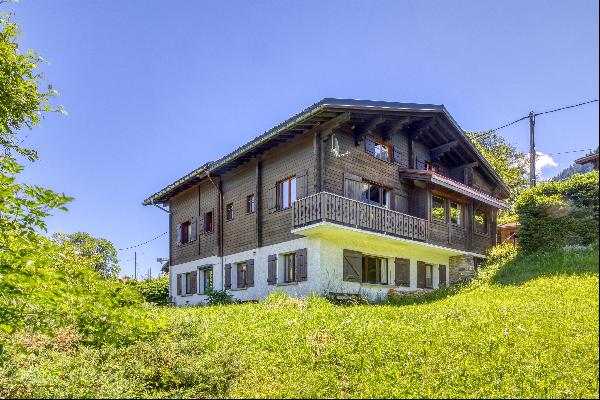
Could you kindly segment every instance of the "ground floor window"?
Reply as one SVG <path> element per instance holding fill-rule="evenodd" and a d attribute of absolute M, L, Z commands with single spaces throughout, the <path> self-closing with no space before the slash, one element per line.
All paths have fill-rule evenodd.
<path fill-rule="evenodd" d="M 192 294 L 192 278 L 193 280 L 192 273 L 190 272 L 182 274 L 184 275 L 183 283 L 184 282 L 183 294 Z"/>
<path fill-rule="evenodd" d="M 428 288 L 433 288 L 433 265 L 428 264 L 425 268 L 426 268 L 426 278 L 425 287 Z"/>
<path fill-rule="evenodd" d="M 290 253 L 283 256 L 284 264 L 284 282 L 288 283 L 296 281 L 296 253 Z"/>
<path fill-rule="evenodd" d="M 237 264 L 237 287 L 240 288 L 244 288 L 248 287 L 248 269 L 247 264 L 246 262 L 242 262 Z"/>
<path fill-rule="evenodd" d="M 362 283 L 383 284 L 388 284 L 387 259 L 368 255 L 363 255 L 362 260 Z"/>
<path fill-rule="evenodd" d="M 213 271 L 212 267 L 210 268 L 206 268 L 201 271 L 202 281 L 202 292 L 205 293 L 213 288 Z"/>

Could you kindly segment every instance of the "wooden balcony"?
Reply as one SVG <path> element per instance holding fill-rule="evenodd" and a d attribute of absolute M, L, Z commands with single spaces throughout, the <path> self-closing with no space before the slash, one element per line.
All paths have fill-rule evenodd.
<path fill-rule="evenodd" d="M 292 204 L 293 218 L 293 228 L 297 228 L 320 222 L 330 222 L 351 227 L 418 241 L 427 241 L 428 235 L 428 221 L 381 207 L 372 205 L 327 192 L 322 192 L 297 200 Z"/>

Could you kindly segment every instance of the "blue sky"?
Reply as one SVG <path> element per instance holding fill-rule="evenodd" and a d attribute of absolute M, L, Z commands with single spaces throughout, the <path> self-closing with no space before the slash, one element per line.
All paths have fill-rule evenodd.
<path fill-rule="evenodd" d="M 60 213 L 49 219 L 50 231 L 85 231 L 111 240 L 119 248 L 142 242 L 167 230 L 167 214 L 155 208 L 140 205 L 144 198 L 207 161 L 214 160 L 323 97 L 336 97 L 444 104 L 465 130 L 483 130 L 493 128 L 527 114 L 598 98 L 598 1 L 251 1 L 24 1 L 2 6 L 3 10 L 12 9 L 23 30 L 22 47 L 36 49 L 50 62 L 44 69 L 47 81 L 62 93 L 58 100 L 70 114 L 66 117 L 51 115 L 27 135 L 26 143 L 40 151 L 41 160 L 27 167 L 23 179 L 75 196 L 68 213 Z M 537 151 L 555 153 L 598 146 L 598 103 L 538 118 L 537 125 Z M 156 257 L 169 255 L 166 236 L 138 249 L 138 271 L 157 270 Z M 528 128 L 525 122 L 500 131 L 521 150 L 528 150 Z M 583 153 L 551 155 L 557 166 L 543 169 L 543 177 L 552 177 Z M 133 274 L 133 251 L 120 252 L 124 274 Z"/>

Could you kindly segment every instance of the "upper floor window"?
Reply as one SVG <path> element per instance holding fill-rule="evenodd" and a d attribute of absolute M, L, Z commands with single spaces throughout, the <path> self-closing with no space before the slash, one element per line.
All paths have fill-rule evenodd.
<path fill-rule="evenodd" d="M 446 220 L 446 216 L 445 201 L 443 198 L 436 196 L 432 196 L 432 206 L 431 210 L 432 218 L 438 220 L 445 222 Z"/>
<path fill-rule="evenodd" d="M 296 178 L 297 177 L 293 176 L 278 182 L 276 187 L 277 189 L 277 209 L 285 209 L 290 207 L 292 203 L 297 199 L 296 184 Z"/>
<path fill-rule="evenodd" d="M 197 233 L 196 229 L 197 229 L 196 217 L 194 217 L 189 220 L 177 225 L 176 228 L 176 240 L 178 246 L 186 244 L 192 242 L 196 240 Z"/>
<path fill-rule="evenodd" d="M 375 141 L 374 149 L 374 153 L 373 155 L 377 158 L 388 162 L 392 160 L 393 148 L 392 146 L 386 143 L 379 141 Z"/>
<path fill-rule="evenodd" d="M 255 196 L 256 195 L 252 194 L 246 197 L 246 212 L 249 213 L 253 213 L 256 211 L 256 207 Z"/>
<path fill-rule="evenodd" d="M 488 230 L 488 217 L 486 212 L 482 210 L 476 210 L 474 214 L 474 226 L 475 232 L 483 234 L 487 234 Z"/>
<path fill-rule="evenodd" d="M 206 213 L 205 212 L 204 223 L 204 231 L 205 233 L 209 233 L 213 231 L 213 212 L 211 211 Z"/>
<path fill-rule="evenodd" d="M 388 284 L 387 259 L 373 256 L 363 255 L 362 260 L 363 263 L 362 280 L 363 283 L 381 284 Z"/>
<path fill-rule="evenodd" d="M 449 214 L 450 216 L 450 222 L 457 225 L 462 225 L 462 205 L 454 202 L 450 202 Z"/>
<path fill-rule="evenodd" d="M 362 186 L 361 201 L 378 206 L 384 207 L 388 207 L 390 203 L 390 191 L 387 189 L 379 185 L 367 182 L 362 182 Z"/>
<path fill-rule="evenodd" d="M 230 221 L 234 219 L 234 210 L 233 203 L 230 203 L 226 205 L 226 218 L 229 222 Z"/>

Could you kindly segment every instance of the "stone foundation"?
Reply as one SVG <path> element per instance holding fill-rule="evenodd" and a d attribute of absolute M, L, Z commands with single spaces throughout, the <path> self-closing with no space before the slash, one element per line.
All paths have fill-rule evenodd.
<path fill-rule="evenodd" d="M 465 282 L 471 280 L 475 274 L 475 268 L 474 257 L 469 255 L 460 255 L 451 257 L 450 256 L 449 263 L 449 276 L 450 284 L 453 284 L 461 282 Z"/>

